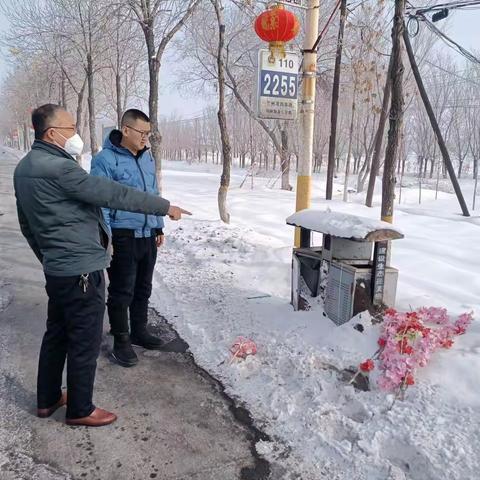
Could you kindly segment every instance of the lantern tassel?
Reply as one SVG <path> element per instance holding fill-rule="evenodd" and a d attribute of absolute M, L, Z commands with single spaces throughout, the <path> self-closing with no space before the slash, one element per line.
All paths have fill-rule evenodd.
<path fill-rule="evenodd" d="M 271 58 L 275 59 L 278 55 L 281 58 L 286 58 L 286 53 L 285 42 L 277 41 L 275 42 L 270 42 L 269 45 L 269 49 L 271 54 Z"/>

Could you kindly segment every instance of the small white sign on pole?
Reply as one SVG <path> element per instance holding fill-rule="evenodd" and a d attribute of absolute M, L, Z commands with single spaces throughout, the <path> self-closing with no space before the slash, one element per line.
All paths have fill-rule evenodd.
<path fill-rule="evenodd" d="M 307 0 L 277 0 L 276 3 L 279 3 L 287 5 L 294 7 L 302 8 L 304 9 L 308 9 Z"/>
<path fill-rule="evenodd" d="M 292 120 L 296 119 L 298 111 L 298 97 L 299 57 L 297 53 L 293 52 L 286 52 L 286 57 L 278 56 L 272 57 L 270 51 L 266 49 L 259 50 L 258 85 L 257 93 L 258 109 L 258 117 L 265 119 L 273 119 Z"/>

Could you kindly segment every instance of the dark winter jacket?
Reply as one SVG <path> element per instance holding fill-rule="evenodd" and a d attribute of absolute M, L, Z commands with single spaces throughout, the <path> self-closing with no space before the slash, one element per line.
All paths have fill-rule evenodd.
<path fill-rule="evenodd" d="M 145 148 L 135 156 L 127 149 L 121 146 L 122 133 L 118 130 L 113 130 L 105 140 L 103 150 L 96 155 L 92 161 L 91 174 L 108 178 L 139 190 L 158 195 L 158 190 L 155 172 L 155 164 L 149 149 Z M 129 212 L 117 209 L 103 209 L 105 220 L 108 226 L 113 229 L 126 229 L 134 231 L 135 238 L 149 237 L 161 232 L 164 226 L 164 222 L 162 217 Z"/>
<path fill-rule="evenodd" d="M 36 140 L 30 152 L 19 162 L 14 174 L 14 183 L 20 227 L 30 246 L 42 263 L 46 274 L 54 276 L 73 276 L 88 273 L 106 268 L 110 262 L 110 256 L 108 252 L 109 234 L 100 207 L 158 215 L 167 215 L 170 202 L 155 195 L 148 194 L 107 179 L 93 176 L 85 172 L 72 157 L 62 149 L 48 143 Z"/>

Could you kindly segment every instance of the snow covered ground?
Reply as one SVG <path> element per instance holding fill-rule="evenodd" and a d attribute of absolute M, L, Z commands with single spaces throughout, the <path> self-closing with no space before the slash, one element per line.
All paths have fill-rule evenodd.
<path fill-rule="evenodd" d="M 284 466 L 286 479 L 318 480 L 384 480 L 389 479 L 438 480 L 444 478 L 463 480 L 478 478 L 480 463 L 480 396 L 477 389 L 480 376 L 480 325 L 476 320 L 467 334 L 459 338 L 451 350 L 438 353 L 429 365 L 419 373 L 416 385 L 408 390 L 405 400 L 393 402 L 393 397 L 379 391 L 358 392 L 339 378 L 339 370 L 356 366 L 376 350 L 377 331 L 369 325 L 368 314 L 357 320 L 366 324 L 365 334 L 353 329 L 351 323 L 337 328 L 319 310 L 294 313 L 290 304 L 290 266 L 293 229 L 285 224 L 286 217 L 293 213 L 295 194 L 265 187 L 267 180 L 255 179 L 255 188 L 238 189 L 245 173 L 236 170 L 228 200 L 233 222 L 228 227 L 218 220 L 216 199 L 219 177 L 219 167 L 166 162 L 164 196 L 195 213 L 177 225 L 168 221 L 166 246 L 159 255 L 153 299 L 156 306 L 188 341 L 198 363 L 223 382 L 229 393 L 247 406 L 260 426 L 270 435 L 272 442 L 261 442 L 256 446 L 260 453 Z M 401 270 L 396 307 L 404 310 L 424 306 L 446 306 L 452 314 L 480 309 L 480 217 L 465 218 L 460 215 L 455 196 L 441 192 L 436 202 L 434 191 L 422 190 L 422 205 L 418 205 L 418 191 L 415 187 L 402 190 L 402 203 L 395 211 L 395 224 L 406 236 L 394 243 L 392 264 Z M 342 186 L 336 184 L 338 200 L 323 201 L 324 179 L 315 177 L 313 207 L 379 218 L 379 208 L 368 209 L 362 205 L 363 195 L 353 196 L 348 204 L 340 202 Z M 229 348 L 238 335 L 252 338 L 258 345 L 258 354 L 240 363 L 229 363 Z M 467 197 L 471 200 L 472 184 L 466 180 Z"/>
<path fill-rule="evenodd" d="M 167 222 L 167 246 L 159 254 L 153 297 L 154 304 L 189 343 L 198 363 L 223 382 L 229 394 L 249 408 L 258 424 L 270 435 L 272 441 L 257 444 L 258 452 L 286 468 L 283 479 L 326 480 L 477 480 L 480 467 L 480 323 L 477 319 L 464 336 L 458 337 L 453 348 L 436 354 L 429 365 L 417 374 L 417 384 L 409 389 L 403 402 L 380 391 L 358 392 L 340 378 L 339 371 L 356 366 L 375 352 L 378 333 L 365 314 L 338 328 L 317 309 L 310 312 L 294 312 L 290 304 L 290 269 L 293 229 L 284 222 L 294 211 L 295 193 L 268 188 L 271 179 L 255 178 L 253 191 L 249 180 L 239 189 L 246 172 L 235 169 L 229 194 L 229 207 L 232 223 L 227 226 L 218 220 L 216 195 L 220 173 L 219 166 L 165 162 L 164 196 L 195 213 L 178 224 Z M 393 243 L 392 265 L 400 269 L 396 308 L 406 311 L 424 306 L 446 307 L 453 316 L 468 311 L 480 312 L 480 215 L 464 218 L 447 181 L 441 181 L 437 200 L 435 191 L 422 188 L 420 205 L 418 182 L 414 179 L 404 179 L 400 205 L 396 204 L 395 225 L 406 237 Z M 312 207 L 378 219 L 381 185 L 377 185 L 376 206 L 372 209 L 363 206 L 364 194 L 352 194 L 348 205 L 342 201 L 343 184 L 335 184 L 335 200 L 324 201 L 325 178 L 321 175 L 314 178 Z M 229 347 L 239 335 L 251 338 L 258 344 L 258 354 L 241 363 L 230 363 Z M 471 207 L 474 182 L 466 178 L 461 184 L 468 203 Z M 352 327 L 359 322 L 366 326 L 363 334 Z"/>

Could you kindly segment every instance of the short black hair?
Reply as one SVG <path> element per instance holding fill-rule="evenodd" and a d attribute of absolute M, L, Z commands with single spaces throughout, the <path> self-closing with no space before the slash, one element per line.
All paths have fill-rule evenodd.
<path fill-rule="evenodd" d="M 150 123 L 150 120 L 148 116 L 143 112 L 137 109 L 128 109 L 123 115 L 121 121 L 121 126 L 128 126 L 129 122 L 134 122 L 137 120 L 141 120 Z"/>
<path fill-rule="evenodd" d="M 34 129 L 35 135 L 35 139 L 40 140 L 42 139 L 47 129 L 52 126 L 52 121 L 58 111 L 64 109 L 60 105 L 52 104 L 45 104 L 35 109 L 32 113 L 32 125 Z"/>

